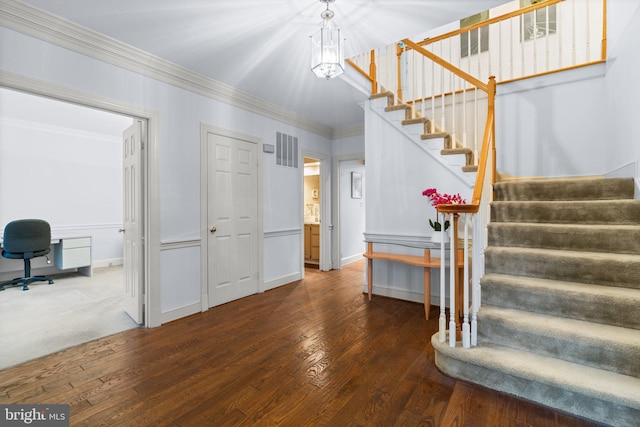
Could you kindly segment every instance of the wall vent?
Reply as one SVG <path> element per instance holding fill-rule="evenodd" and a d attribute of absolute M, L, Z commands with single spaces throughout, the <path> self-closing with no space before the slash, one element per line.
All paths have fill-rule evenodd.
<path fill-rule="evenodd" d="M 281 166 L 294 168 L 298 168 L 298 138 L 277 131 L 276 140 L 276 164 Z"/>

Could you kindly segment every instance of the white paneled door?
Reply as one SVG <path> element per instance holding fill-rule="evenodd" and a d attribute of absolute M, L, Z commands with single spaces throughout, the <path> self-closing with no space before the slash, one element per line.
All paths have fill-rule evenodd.
<path fill-rule="evenodd" d="M 209 132 L 207 133 L 208 173 L 207 179 L 208 217 L 208 290 L 209 308 L 253 294 L 258 293 L 258 184 L 257 143 Z"/>
<path fill-rule="evenodd" d="M 144 316 L 143 309 L 143 253 L 142 236 L 143 232 L 142 197 L 142 153 L 145 121 L 135 120 L 133 125 L 125 130 L 123 134 L 123 194 L 124 198 L 123 205 L 124 210 L 123 215 L 123 249 L 125 284 L 124 309 L 136 323 L 142 324 Z"/>

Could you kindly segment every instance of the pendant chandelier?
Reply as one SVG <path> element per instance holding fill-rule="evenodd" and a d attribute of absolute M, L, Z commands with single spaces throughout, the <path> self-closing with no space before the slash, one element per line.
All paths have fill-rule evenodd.
<path fill-rule="evenodd" d="M 318 0 L 326 5 L 326 9 L 321 14 L 322 21 L 319 25 L 318 31 L 311 37 L 311 70 L 317 77 L 329 79 L 344 73 L 343 41 L 340 36 L 340 32 L 335 23 L 331 20 L 334 16 L 334 12 L 329 9 L 329 4 L 336 0 Z"/>

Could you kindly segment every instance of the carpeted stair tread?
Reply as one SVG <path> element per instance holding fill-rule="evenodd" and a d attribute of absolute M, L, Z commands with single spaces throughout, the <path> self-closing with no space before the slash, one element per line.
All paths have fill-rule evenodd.
<path fill-rule="evenodd" d="M 440 369 L 452 359 L 463 361 L 470 366 L 463 372 L 458 372 L 460 378 L 470 380 L 514 395 L 571 411 L 571 408 L 566 408 L 550 393 L 538 393 L 536 384 L 543 384 L 562 391 L 566 390 L 575 394 L 629 408 L 631 413 L 640 415 L 640 378 L 611 372 L 521 350 L 490 344 L 464 349 L 459 346 L 454 348 L 449 347 L 448 342 L 440 343 L 438 333 L 432 336 L 431 343 L 437 351 L 436 364 Z M 509 381 L 496 380 L 492 374 L 481 375 L 474 366 L 491 369 L 489 370 L 525 380 L 527 387 L 518 387 L 518 383 Z M 601 422 L 615 422 L 614 415 L 609 418 L 604 417 Z M 581 414 L 593 418 L 595 414 Z M 499 375 L 494 375 L 499 379 Z"/>
<path fill-rule="evenodd" d="M 617 200 L 569 201 L 495 201 L 491 203 L 491 222 L 497 222 L 557 223 L 590 224 L 640 224 L 640 200 L 630 199 Z"/>
<path fill-rule="evenodd" d="M 485 251 L 485 272 L 490 273 L 501 273 L 542 278 L 548 278 L 594 284 L 635 288 L 640 290 L 640 255 L 614 253 L 605 253 L 529 248 L 507 247 L 488 247 Z"/>
<path fill-rule="evenodd" d="M 494 183 L 494 200 L 499 201 L 507 200 L 514 201 L 541 200 L 600 200 L 633 199 L 634 195 L 634 178 L 606 178 L 590 177 L 588 178 L 566 178 L 523 180 Z"/>
<path fill-rule="evenodd" d="M 532 248 L 563 249 L 584 252 L 598 252 L 640 254 L 640 225 L 600 225 L 596 227 L 592 225 L 580 224 L 509 223 L 493 222 L 488 224 L 489 229 L 488 236 L 489 246 L 527 247 Z"/>
<path fill-rule="evenodd" d="M 510 347 L 578 363 L 627 375 L 640 376 L 640 330 L 554 316 L 515 309 L 484 305 L 478 314 L 478 341 L 480 346 L 492 341 Z"/>
<path fill-rule="evenodd" d="M 481 279 L 483 304 L 518 309 L 605 324 L 640 329 L 640 318 L 637 314 L 637 308 L 640 304 L 640 293 L 635 289 L 579 283 L 575 282 L 553 280 L 503 274 L 485 274 Z"/>
<path fill-rule="evenodd" d="M 520 179 L 495 183 L 484 258 L 484 274 L 480 279 L 482 307 L 477 314 L 478 346 L 470 349 L 454 348 L 439 342 L 437 333 L 432 338 L 438 368 L 447 374 L 617 427 L 640 425 L 640 276 L 640 200 L 634 200 L 635 183 L 633 178 L 606 178 L 593 177 Z"/>

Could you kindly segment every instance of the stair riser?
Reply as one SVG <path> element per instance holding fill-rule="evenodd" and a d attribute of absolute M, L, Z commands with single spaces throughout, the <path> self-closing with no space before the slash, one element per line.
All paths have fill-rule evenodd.
<path fill-rule="evenodd" d="M 635 426 L 640 418 L 640 410 L 622 405 L 608 402 L 552 385 L 530 380 L 511 374 L 486 368 L 481 366 L 470 364 L 436 351 L 435 363 L 440 370 L 450 376 L 484 386 L 542 404 L 609 425 L 624 426 Z"/>
<path fill-rule="evenodd" d="M 610 226 L 594 227 L 574 227 L 570 226 L 552 227 L 541 225 L 531 225 L 507 223 L 490 223 L 489 227 L 488 240 L 490 246 L 522 247 L 577 251 L 640 254 L 640 225 L 635 228 Z"/>
<path fill-rule="evenodd" d="M 494 185 L 494 200 L 498 201 L 557 200 L 600 200 L 633 199 L 634 193 L 634 179 L 620 179 L 571 179 L 551 181 L 542 180 L 524 181 L 514 185 L 508 182 L 499 182 Z"/>
<path fill-rule="evenodd" d="M 544 253 L 538 252 L 534 254 L 524 251 L 497 250 L 490 247 L 485 252 L 485 272 L 542 278 L 547 279 L 611 286 L 616 286 L 640 289 L 640 256 L 633 263 L 621 257 L 590 257 L 591 253 L 579 254 L 565 254 L 560 252 Z"/>
<path fill-rule="evenodd" d="M 640 224 L 640 200 L 630 200 L 626 201 L 580 202 L 492 202 L 491 207 L 491 222 L 557 223 L 570 224 L 618 224 L 636 225 Z"/>
<path fill-rule="evenodd" d="M 532 289 L 515 284 L 509 285 L 487 281 L 482 281 L 482 299 L 484 304 L 535 312 L 550 315 L 624 327 L 640 330 L 640 317 L 636 315 L 639 299 L 626 299 L 603 295 L 596 295 L 580 292 L 579 287 L 574 291 L 550 290 L 542 291 L 536 288 Z"/>
<path fill-rule="evenodd" d="M 637 357 L 640 353 L 640 344 L 619 343 L 615 346 L 606 347 L 576 336 L 570 337 L 557 336 L 530 329 L 522 330 L 502 319 L 484 316 L 481 310 L 478 316 L 478 334 L 479 345 L 489 342 L 498 342 L 502 345 L 539 354 L 582 364 L 593 367 L 607 370 L 625 375 L 640 376 L 640 364 Z"/>

